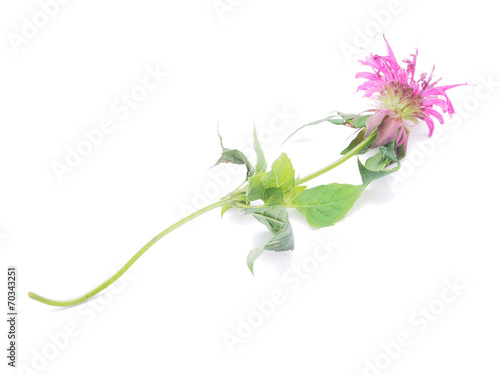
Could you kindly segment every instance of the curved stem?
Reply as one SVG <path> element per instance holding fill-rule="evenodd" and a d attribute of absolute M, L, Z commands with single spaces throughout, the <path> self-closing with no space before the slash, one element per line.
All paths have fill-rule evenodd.
<path fill-rule="evenodd" d="M 221 206 L 231 201 L 225 197 L 224 199 L 207 206 L 189 215 L 170 226 L 153 238 L 136 253 L 118 272 L 101 284 L 87 293 L 78 298 L 67 300 L 58 301 L 45 298 L 37 294 L 30 292 L 29 297 L 47 305 L 58 306 L 70 306 L 79 304 L 94 296 L 112 284 L 122 276 L 132 265 L 136 261 L 154 244 L 167 234 L 196 217 L 213 209 Z"/>
<path fill-rule="evenodd" d="M 368 137 L 361 142 L 355 147 L 342 157 L 334 162 L 319 170 L 305 177 L 298 180 L 298 184 L 301 184 L 311 180 L 323 174 L 340 165 L 356 154 L 371 142 L 373 141 L 377 134 L 377 131 L 373 131 Z"/>

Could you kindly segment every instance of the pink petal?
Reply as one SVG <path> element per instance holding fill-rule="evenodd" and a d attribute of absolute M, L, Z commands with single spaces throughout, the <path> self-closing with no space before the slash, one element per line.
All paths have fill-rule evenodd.
<path fill-rule="evenodd" d="M 380 78 L 376 75 L 378 74 L 367 72 L 358 72 L 360 73 L 356 73 L 355 78 L 364 78 L 370 80 L 377 80 Z"/>
<path fill-rule="evenodd" d="M 387 60 L 391 67 L 393 71 L 397 73 L 398 72 L 400 68 L 399 66 L 396 58 L 384 34 L 383 37 L 386 43 L 387 48 L 389 53 L 389 57 Z"/>
<path fill-rule="evenodd" d="M 429 129 L 429 137 L 432 136 L 434 129 L 434 124 L 433 120 L 429 117 L 426 117 L 425 120 L 427 125 Z"/>
<path fill-rule="evenodd" d="M 442 99 L 435 97 L 431 98 L 423 101 L 422 103 L 426 109 L 428 108 L 432 108 L 433 105 L 438 105 L 436 106 L 440 107 L 443 112 L 454 113 L 453 107 L 450 107 L 446 101 Z"/>
<path fill-rule="evenodd" d="M 439 112 L 436 111 L 431 109 L 426 109 L 426 111 L 425 112 L 433 116 L 442 124 L 444 123 L 444 120 L 442 116 Z"/>
<path fill-rule="evenodd" d="M 468 84 L 466 83 L 462 84 L 457 84 L 453 85 L 441 86 L 434 87 L 430 89 L 423 91 L 426 93 L 423 95 L 445 95 L 445 92 L 450 89 L 456 87 L 466 85 Z"/>

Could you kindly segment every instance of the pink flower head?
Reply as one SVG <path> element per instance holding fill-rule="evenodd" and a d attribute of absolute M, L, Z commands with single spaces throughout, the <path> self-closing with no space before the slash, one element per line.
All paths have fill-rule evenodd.
<path fill-rule="evenodd" d="M 433 106 L 439 107 L 443 113 L 447 113 L 451 116 L 455 111 L 446 91 L 450 89 L 464 84 L 437 86 L 439 79 L 433 81 L 434 67 L 428 77 L 426 73 L 422 73 L 417 81 L 415 74 L 415 69 L 418 50 L 408 59 L 403 61 L 407 65 L 405 69 L 399 65 L 389 44 L 384 36 L 388 51 L 388 56 L 382 56 L 370 54 L 361 64 L 371 67 L 374 72 L 361 72 L 356 74 L 356 78 L 362 78 L 367 80 L 357 88 L 364 91 L 364 97 L 370 97 L 375 96 L 379 103 L 379 109 L 368 119 L 366 135 L 370 134 L 373 130 L 378 129 L 378 135 L 372 147 L 378 147 L 396 138 L 396 147 L 402 146 L 406 147 L 409 130 L 408 123 L 416 123 L 420 120 L 425 121 L 429 129 L 429 136 L 432 136 L 434 129 L 433 117 L 443 124 L 444 120 L 441 114 Z"/>

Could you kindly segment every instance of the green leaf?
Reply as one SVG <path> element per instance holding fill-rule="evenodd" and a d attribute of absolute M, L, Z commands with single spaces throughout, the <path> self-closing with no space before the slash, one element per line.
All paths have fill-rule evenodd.
<path fill-rule="evenodd" d="M 382 156 L 388 159 L 393 162 L 398 162 L 399 160 L 396 154 L 395 144 L 395 140 L 390 141 L 387 145 L 378 147 L 380 152 L 381 152 Z"/>
<path fill-rule="evenodd" d="M 320 124 L 324 122 L 328 122 L 335 125 L 342 125 L 355 128 L 362 128 L 366 127 L 366 122 L 372 114 L 366 115 L 349 114 L 341 112 L 334 111 L 332 114 L 320 120 L 308 123 L 300 127 L 296 130 L 289 136 L 285 140 L 282 145 L 287 141 L 300 130 L 306 127 Z"/>
<path fill-rule="evenodd" d="M 214 166 L 223 163 L 242 164 L 246 165 L 247 169 L 247 179 L 251 175 L 253 175 L 255 171 L 254 167 L 252 165 L 249 161 L 247 157 L 240 151 L 236 149 L 229 149 L 223 146 L 222 138 L 219 133 L 220 142 L 222 150 L 222 154 L 218 161 L 216 162 Z"/>
<path fill-rule="evenodd" d="M 324 120 L 329 122 L 335 125 L 344 125 L 354 118 L 357 115 L 353 114 L 348 114 L 341 112 L 334 111 L 333 114 L 325 118 Z"/>
<path fill-rule="evenodd" d="M 344 150 L 342 150 L 341 155 L 345 155 L 349 153 L 354 148 L 358 146 L 361 142 L 365 140 L 366 128 L 362 128 L 358 133 L 356 136 Z M 375 140 L 372 140 L 356 153 L 357 155 L 366 153 L 371 147 L 374 141 Z"/>
<path fill-rule="evenodd" d="M 331 226 L 343 218 L 352 207 L 362 192 L 365 186 L 362 185 L 358 186 L 334 183 L 327 185 L 322 185 L 309 189 L 307 189 L 300 193 L 292 203 L 295 208 L 306 217 L 309 224 L 314 227 L 322 227 Z"/>
<path fill-rule="evenodd" d="M 284 195 L 293 188 L 295 181 L 295 177 L 294 179 L 295 172 L 289 158 L 286 153 L 282 153 L 279 158 L 274 161 L 270 172 L 263 181 L 264 187 L 268 188 L 271 187 L 275 187 L 280 188 L 283 194 Z"/>
<path fill-rule="evenodd" d="M 366 121 L 370 118 L 372 114 L 366 115 L 352 114 L 348 114 L 340 112 L 336 112 L 335 117 L 327 120 L 333 124 L 339 125 L 343 125 L 356 128 L 362 128 L 366 127 Z"/>
<path fill-rule="evenodd" d="M 254 149 L 256 153 L 257 158 L 256 169 L 256 173 L 263 172 L 265 172 L 267 168 L 267 164 L 265 158 L 265 157 L 260 144 L 258 140 L 256 129 L 254 124 L 254 129 L 253 133 L 254 139 Z"/>
<path fill-rule="evenodd" d="M 379 171 L 384 169 L 391 161 L 384 157 L 382 153 L 380 151 L 375 155 L 366 160 L 365 165 L 366 168 L 372 171 Z"/>
<path fill-rule="evenodd" d="M 385 167 L 388 165 L 387 160 L 383 158 L 377 163 L 375 158 L 373 162 L 368 163 L 370 159 L 375 157 L 380 158 L 379 153 L 366 161 L 366 166 L 362 164 L 358 157 L 358 167 L 362 178 L 363 184 L 365 186 L 375 180 L 386 176 L 400 169 L 401 164 L 398 161 L 397 166 L 389 170 Z"/>
<path fill-rule="evenodd" d="M 364 166 L 358 158 L 358 166 L 362 179 L 364 185 L 367 185 L 375 180 L 386 176 L 400 169 L 400 165 L 395 148 L 395 140 L 393 140 L 384 146 L 380 146 L 378 153 L 366 160 Z M 398 164 L 395 167 L 391 169 L 386 168 L 394 162 Z"/>
<path fill-rule="evenodd" d="M 232 204 L 233 203 L 229 202 L 225 204 L 224 204 L 221 209 L 221 218 L 222 218 L 226 211 L 230 209 L 231 207 L 232 209 Z"/>
<path fill-rule="evenodd" d="M 254 173 L 254 168 L 248 160 L 246 156 L 240 151 L 235 149 L 231 149 L 223 148 L 222 154 L 221 156 L 214 166 L 223 163 L 241 164 L 245 164 L 247 169 L 247 177 Z"/>
<path fill-rule="evenodd" d="M 350 143 L 341 153 L 341 155 L 344 155 L 348 153 L 360 143 L 364 140 L 366 131 L 366 129 L 361 129 L 356 136 Z M 363 151 L 362 149 L 360 152 Z"/>
<path fill-rule="evenodd" d="M 334 111 L 332 115 L 326 118 L 330 123 L 337 125 L 344 125 L 351 124 L 352 120 L 358 115 L 354 114 L 350 114 L 336 111 Z"/>
<path fill-rule="evenodd" d="M 255 175 L 251 177 L 250 177 L 248 181 L 248 186 L 246 195 L 249 202 L 250 201 L 256 201 L 254 200 L 262 199 L 264 196 L 265 189 L 260 177 L 261 176 Z"/>
<path fill-rule="evenodd" d="M 373 115 L 369 114 L 371 115 L 366 115 L 358 116 L 352 119 L 350 122 L 354 128 L 362 128 L 366 127 L 366 124 L 367 120 Z"/>
<path fill-rule="evenodd" d="M 283 195 L 281 190 L 282 189 L 273 187 L 274 188 L 267 188 L 265 191 L 264 195 L 263 200 L 267 206 L 279 205 L 283 205 L 284 203 Z"/>
<path fill-rule="evenodd" d="M 302 186 L 296 186 L 291 190 L 287 194 L 283 199 L 283 205 L 287 206 L 291 205 L 293 201 L 298 195 L 300 193 L 306 189 L 307 187 L 304 185 L 300 185 Z"/>
<path fill-rule="evenodd" d="M 335 110 L 332 114 L 323 119 L 308 123 L 302 126 L 297 129 L 291 134 L 286 138 L 282 145 L 286 142 L 294 135 L 303 128 L 320 124 L 324 122 L 329 122 L 336 125 L 345 125 L 347 121 L 347 119 L 351 119 L 355 117 L 357 115 L 351 114 L 345 114 L 341 112 L 336 112 Z"/>
<path fill-rule="evenodd" d="M 407 149 L 407 145 L 405 144 L 403 144 L 396 148 L 396 151 L 398 160 L 402 160 L 405 157 Z"/>
<path fill-rule="evenodd" d="M 283 206 L 276 205 L 278 206 L 273 206 L 258 208 L 249 208 L 242 210 L 244 214 L 251 214 L 256 219 L 267 227 L 273 235 L 271 239 L 255 249 L 249 252 L 247 259 L 247 264 L 253 275 L 253 266 L 256 259 L 261 255 L 264 250 L 282 251 L 293 250 L 294 246 L 294 239 L 292 230 L 287 213 Z"/>

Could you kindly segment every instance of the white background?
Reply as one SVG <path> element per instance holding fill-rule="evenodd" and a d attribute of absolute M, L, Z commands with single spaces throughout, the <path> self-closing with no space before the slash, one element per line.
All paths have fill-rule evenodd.
<path fill-rule="evenodd" d="M 498 373 L 500 323 L 498 234 L 497 145 L 499 83 L 498 19 L 489 2 L 479 1 L 463 6 L 451 1 L 252 1 L 221 0 L 218 12 L 211 0 L 182 2 L 138 1 L 70 1 L 44 18 L 39 1 L 2 2 L 0 9 L 2 35 L 0 66 L 0 187 L 1 281 L 6 284 L 6 265 L 18 266 L 19 318 L 18 364 L 25 374 L 109 374 L 165 373 L 272 374 L 443 374 Z M 227 147 L 247 148 L 253 119 L 260 132 L 268 132 L 263 144 L 269 163 L 285 150 L 302 176 L 336 159 L 351 130 L 324 124 L 304 131 L 281 149 L 280 144 L 292 130 L 333 110 L 358 112 L 372 107 L 355 89 L 360 82 L 353 78 L 366 51 L 386 54 L 381 34 L 385 33 L 400 61 L 419 47 L 418 72 L 429 71 L 434 63 L 443 84 L 471 83 L 448 92 L 461 114 L 444 124 L 430 141 L 424 125 L 412 130 L 408 156 L 397 178 L 376 181 L 367 189 L 347 218 L 331 228 L 311 230 L 299 214 L 290 213 L 297 244 L 294 253 L 267 253 L 255 263 L 255 277 L 246 269 L 246 253 L 269 236 L 254 219 L 229 212 L 222 221 L 218 210 L 199 218 L 158 242 L 128 273 L 126 284 L 78 308 L 53 308 L 27 298 L 28 290 L 59 300 L 80 295 L 112 274 L 148 240 L 198 204 L 218 199 L 240 183 L 244 169 L 229 178 L 227 165 L 210 168 L 221 153 L 216 131 L 218 121 Z M 53 163 L 65 163 L 69 147 L 75 149 L 104 118 L 112 120 L 113 130 L 59 181 Z M 128 115 L 111 108 L 122 95 L 129 95 L 148 75 L 147 67 L 169 73 Z M 310 184 L 337 182 L 359 183 L 355 159 Z M 235 345 L 227 345 L 227 335 L 237 335 L 248 320 L 256 327 Z M 457 282 L 467 288 L 452 300 L 446 284 Z M 392 344 L 403 331 L 411 344 L 400 351 Z M 40 25 L 20 43 L 26 20 Z M 265 301 L 281 293 L 280 303 L 271 309 Z M 331 255 L 317 249 L 321 243 L 333 243 Z M 423 319 L 419 314 L 430 305 L 436 314 Z M 254 304 L 265 304 L 269 311 L 264 319 Z M 384 343 L 394 350 L 393 359 L 384 353 Z M 6 334 L 1 333 L 2 353 L 7 345 Z M 2 355 L 1 372 L 8 368 Z"/>

